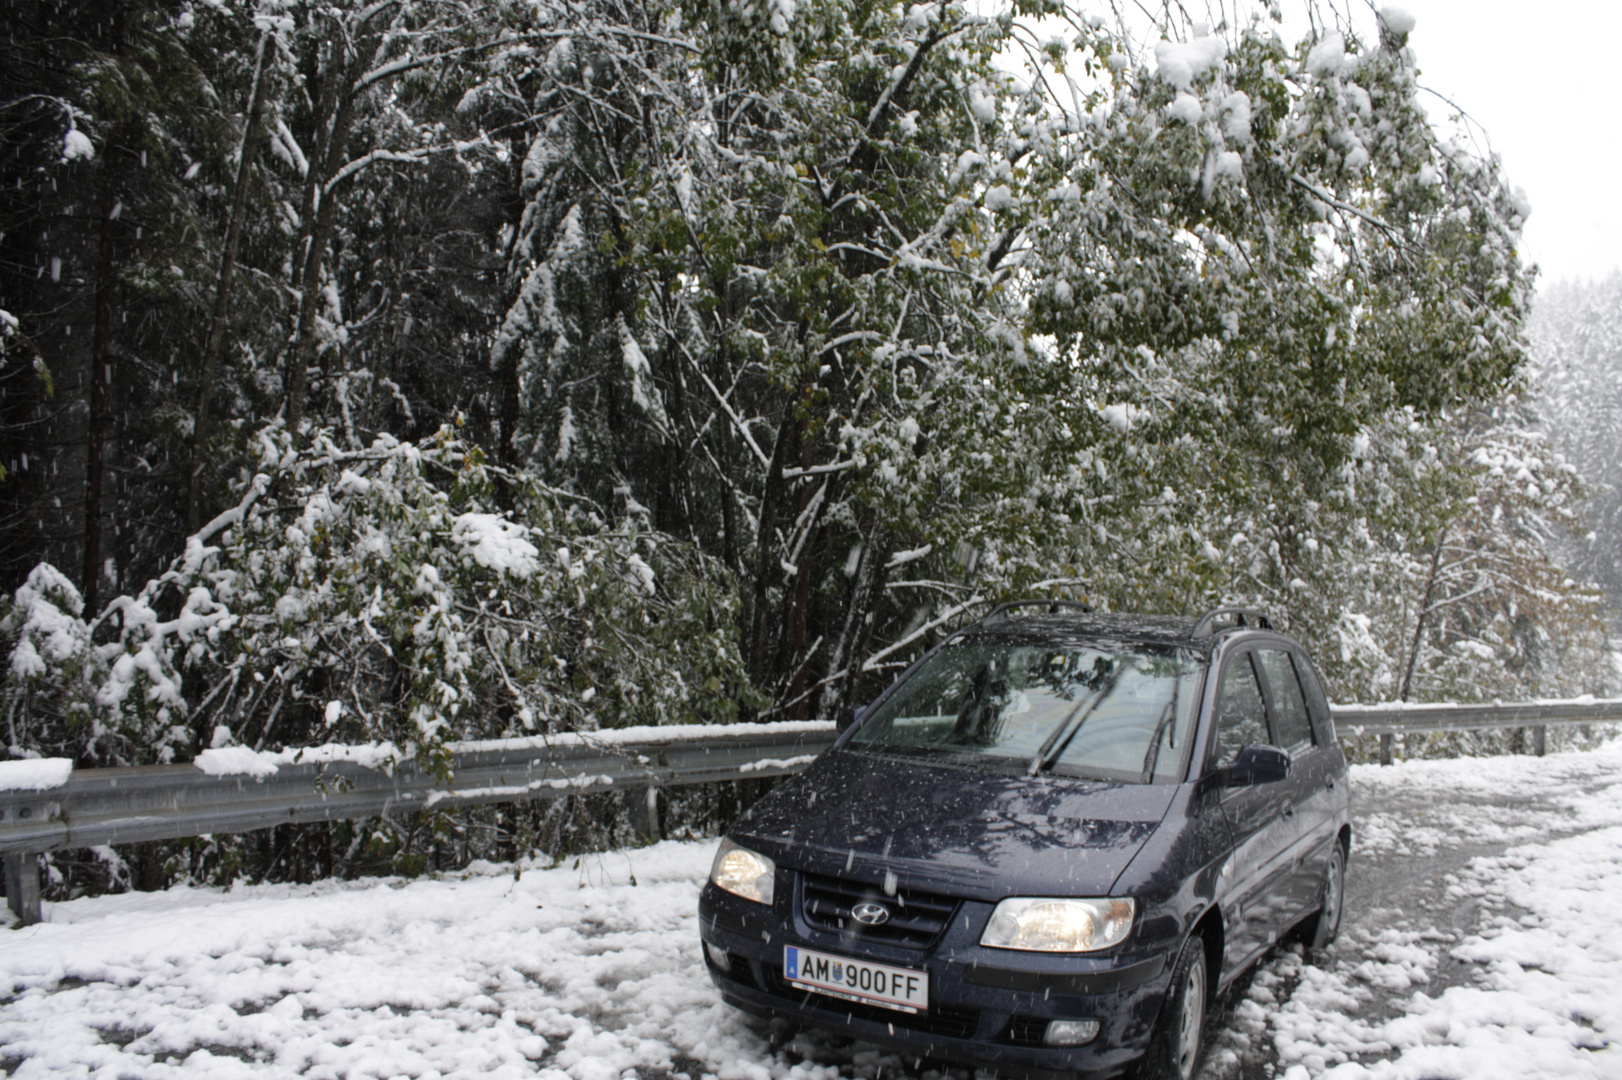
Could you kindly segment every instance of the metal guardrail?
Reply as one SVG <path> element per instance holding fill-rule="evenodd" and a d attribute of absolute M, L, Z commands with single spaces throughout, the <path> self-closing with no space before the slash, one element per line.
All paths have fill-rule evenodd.
<path fill-rule="evenodd" d="M 343 761 L 314 764 L 282 764 L 270 775 L 209 775 L 191 764 L 76 770 L 63 785 L 43 791 L 0 791 L 0 854 L 5 855 L 7 902 L 23 923 L 39 920 L 38 854 L 63 849 L 247 831 L 286 824 L 355 819 L 431 809 L 538 800 L 617 789 L 644 792 L 648 815 L 637 822 L 639 832 L 656 834 L 656 794 L 659 789 L 711 782 L 772 777 L 799 771 L 834 741 L 832 723 L 809 730 L 728 735 L 629 743 L 538 745 L 533 739 L 454 753 L 448 781 L 407 761 L 386 770 Z"/>
<path fill-rule="evenodd" d="M 43 791 L 0 791 L 0 854 L 5 856 L 7 901 L 23 923 L 39 919 L 40 890 L 36 855 L 54 850 L 204 835 L 239 833 L 283 824 L 355 819 L 443 807 L 542 800 L 572 794 L 617 790 L 644 791 L 648 814 L 637 826 L 648 836 L 657 834 L 656 795 L 658 789 L 711 782 L 782 776 L 800 770 L 834 741 L 833 725 L 795 725 L 791 730 L 709 733 L 684 739 L 677 729 L 665 740 L 547 745 L 531 740 L 475 745 L 453 754 L 448 781 L 407 761 L 386 770 L 343 761 L 280 765 L 270 776 L 211 775 L 190 764 L 74 771 L 63 785 Z M 1392 734 L 1532 726 L 1539 754 L 1546 725 L 1622 722 L 1622 700 L 1489 705 L 1335 707 L 1332 714 L 1341 735 L 1379 734 L 1387 764 Z"/>
<path fill-rule="evenodd" d="M 1380 764 L 1392 764 L 1392 735 L 1514 728 L 1532 728 L 1534 755 L 1545 755 L 1547 726 L 1556 725 L 1622 722 L 1622 700 L 1555 701 L 1503 704 L 1368 706 L 1335 706 L 1332 711 L 1338 735 L 1380 735 Z"/>
<path fill-rule="evenodd" d="M 1513 704 L 1371 706 L 1337 706 L 1332 710 L 1337 731 L 1343 734 L 1386 734 L 1438 732 L 1622 721 L 1622 700 L 1560 701 Z"/>
<path fill-rule="evenodd" d="M 0 792 L 0 854 L 45 851 L 220 833 L 238 833 L 276 825 L 361 818 L 428 809 L 502 802 L 519 802 L 614 789 L 671 787 L 725 780 L 778 776 L 797 771 L 834 741 L 831 723 L 826 732 L 758 735 L 620 744 L 505 747 L 454 754 L 451 779 L 443 779 L 411 762 L 400 762 L 387 771 L 347 762 L 283 764 L 270 776 L 209 775 L 189 764 L 75 771 L 63 786 L 42 792 Z"/>

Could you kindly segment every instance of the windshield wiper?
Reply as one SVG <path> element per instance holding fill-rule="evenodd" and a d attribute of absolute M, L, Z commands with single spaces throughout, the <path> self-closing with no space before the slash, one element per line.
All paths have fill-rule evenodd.
<path fill-rule="evenodd" d="M 1149 749 L 1146 755 L 1142 778 L 1142 783 L 1148 783 L 1152 777 L 1157 764 L 1160 751 L 1160 740 L 1175 716 L 1179 690 L 1178 681 L 1173 682 L 1173 693 L 1153 732 Z M 1167 745 L 1175 749 L 1175 728 Z"/>
<path fill-rule="evenodd" d="M 1051 759 L 1055 760 L 1061 756 L 1100 703 L 1112 693 L 1126 667 L 1125 663 L 1117 663 L 1110 672 L 1105 682 L 1091 699 L 1083 699 L 1046 739 L 1033 758 L 1028 770 L 1028 775 L 1036 776 L 1044 769 Z"/>

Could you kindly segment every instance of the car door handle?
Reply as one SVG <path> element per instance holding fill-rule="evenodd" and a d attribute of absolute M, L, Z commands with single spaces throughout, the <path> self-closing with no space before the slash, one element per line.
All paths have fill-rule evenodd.
<path fill-rule="evenodd" d="M 1284 808 L 1282 815 L 1285 819 L 1293 819 L 1295 814 L 1295 810 L 1293 806 Z"/>

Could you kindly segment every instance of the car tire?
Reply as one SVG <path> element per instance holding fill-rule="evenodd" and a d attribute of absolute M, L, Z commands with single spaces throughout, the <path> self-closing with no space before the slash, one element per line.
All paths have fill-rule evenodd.
<path fill-rule="evenodd" d="M 1346 859 L 1344 846 L 1337 839 L 1333 846 L 1319 891 L 1319 910 L 1310 923 L 1309 933 L 1305 935 L 1308 952 L 1319 952 L 1335 941 L 1340 928 L 1345 902 L 1345 875 Z"/>
<path fill-rule="evenodd" d="M 1142 1080 L 1193 1080 L 1203 1045 L 1204 1024 L 1209 995 L 1209 985 L 1205 942 L 1199 935 L 1191 935 L 1185 942 L 1179 954 L 1152 1041 L 1139 1071 Z"/>

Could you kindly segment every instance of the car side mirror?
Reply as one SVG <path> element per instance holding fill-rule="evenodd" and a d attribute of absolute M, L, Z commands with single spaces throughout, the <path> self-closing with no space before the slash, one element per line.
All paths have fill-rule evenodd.
<path fill-rule="evenodd" d="M 1272 746 L 1255 744 L 1243 747 L 1232 764 L 1226 770 L 1226 786 L 1235 787 L 1276 782 L 1287 778 L 1290 770 L 1290 756 L 1285 750 Z"/>
<path fill-rule="evenodd" d="M 835 717 L 836 732 L 842 733 L 851 728 L 866 710 L 864 706 L 844 706 Z"/>

